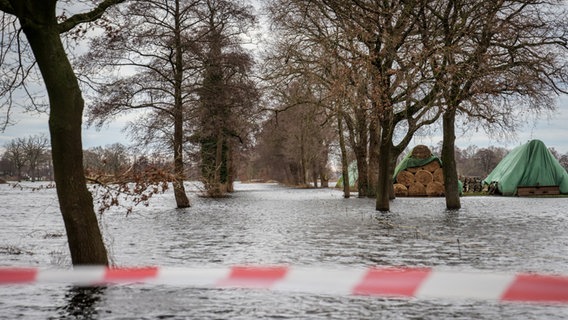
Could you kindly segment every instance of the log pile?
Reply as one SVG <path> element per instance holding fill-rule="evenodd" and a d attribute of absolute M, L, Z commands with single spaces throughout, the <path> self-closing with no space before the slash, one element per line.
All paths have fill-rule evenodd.
<path fill-rule="evenodd" d="M 396 181 L 394 185 L 395 196 L 429 196 L 434 197 L 443 196 L 445 192 L 443 170 L 438 160 L 434 160 L 426 164 L 418 167 L 409 167 L 399 172 L 396 177 Z M 411 157 L 421 159 L 427 159 L 432 155 L 428 147 L 420 145 L 413 149 Z"/>

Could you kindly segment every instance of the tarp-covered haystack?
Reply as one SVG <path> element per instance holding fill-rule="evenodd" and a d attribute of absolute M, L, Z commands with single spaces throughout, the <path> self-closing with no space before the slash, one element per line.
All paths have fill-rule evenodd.
<path fill-rule="evenodd" d="M 401 161 L 395 169 L 394 176 L 393 175 L 395 196 L 443 196 L 445 192 L 443 171 L 441 162 L 439 158 L 434 156 L 428 147 L 424 145 L 418 145 Z"/>
<path fill-rule="evenodd" d="M 533 188 L 533 192 L 539 188 L 554 187 L 559 193 L 568 194 L 568 174 L 556 159 L 550 152 L 542 141 L 538 140 L 533 140 L 512 150 L 483 181 L 486 184 L 496 188 L 496 192 L 505 195 L 517 195 L 520 188 Z"/>

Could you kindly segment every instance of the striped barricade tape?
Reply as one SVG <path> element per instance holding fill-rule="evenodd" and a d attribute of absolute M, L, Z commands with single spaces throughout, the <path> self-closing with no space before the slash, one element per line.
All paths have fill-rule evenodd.
<path fill-rule="evenodd" d="M 143 268 L 109 268 L 94 266 L 92 267 L 77 267 L 72 270 L 0 267 L 0 285 L 44 283 L 62 283 L 83 286 L 123 283 L 145 283 L 188 286 L 208 288 L 249 288 L 268 289 L 278 291 L 303 292 L 321 294 L 365 295 L 385 297 L 432 299 L 475 299 L 497 301 L 516 301 L 542 303 L 568 303 L 568 276 L 533 274 L 520 274 L 442 271 L 429 268 L 394 268 L 388 267 L 336 269 L 277 266 L 243 266 L 200 268 L 149 267 Z"/>

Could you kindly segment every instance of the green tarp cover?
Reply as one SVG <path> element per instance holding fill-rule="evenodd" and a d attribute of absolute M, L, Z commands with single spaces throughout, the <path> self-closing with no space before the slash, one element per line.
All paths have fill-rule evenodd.
<path fill-rule="evenodd" d="M 512 150 L 483 181 L 486 185 L 496 181 L 499 192 L 504 195 L 516 195 L 518 186 L 559 186 L 560 192 L 564 194 L 568 193 L 568 174 L 555 158 L 550 152 L 542 141 L 538 140 L 533 140 Z"/>
<path fill-rule="evenodd" d="M 355 185 L 358 179 L 358 171 L 356 162 L 354 160 L 348 167 L 349 182 L 349 186 L 353 188 Z M 336 184 L 336 188 L 342 188 L 343 186 L 343 176 L 341 175 Z"/>
<path fill-rule="evenodd" d="M 442 161 L 437 157 L 433 155 L 427 158 L 423 159 L 412 157 L 412 153 L 408 153 L 403 159 L 397 166 L 395 169 L 393 177 L 393 183 L 396 183 L 396 178 L 400 171 L 404 170 L 408 168 L 417 167 L 423 166 L 433 161 L 438 161 L 442 167 Z M 458 179 L 458 188 L 460 196 L 463 192 L 463 183 Z"/>
<path fill-rule="evenodd" d="M 399 163 L 395 169 L 393 177 L 393 181 L 396 182 L 396 178 L 400 171 L 404 170 L 408 168 L 417 167 L 423 166 L 433 161 L 438 161 L 441 166 L 441 161 L 438 157 L 434 156 L 433 155 L 427 158 L 423 159 L 416 158 L 412 157 L 412 153 L 409 153 L 409 154 L 405 156 L 401 162 Z"/>

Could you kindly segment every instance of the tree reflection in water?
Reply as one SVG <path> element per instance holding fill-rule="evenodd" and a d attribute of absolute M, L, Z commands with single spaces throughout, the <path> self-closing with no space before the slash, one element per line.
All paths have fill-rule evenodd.
<path fill-rule="evenodd" d="M 71 287 L 65 295 L 66 304 L 63 306 L 58 308 L 61 319 L 99 319 L 98 314 L 97 305 L 105 293 L 106 287 L 101 286 L 97 287 Z"/>

